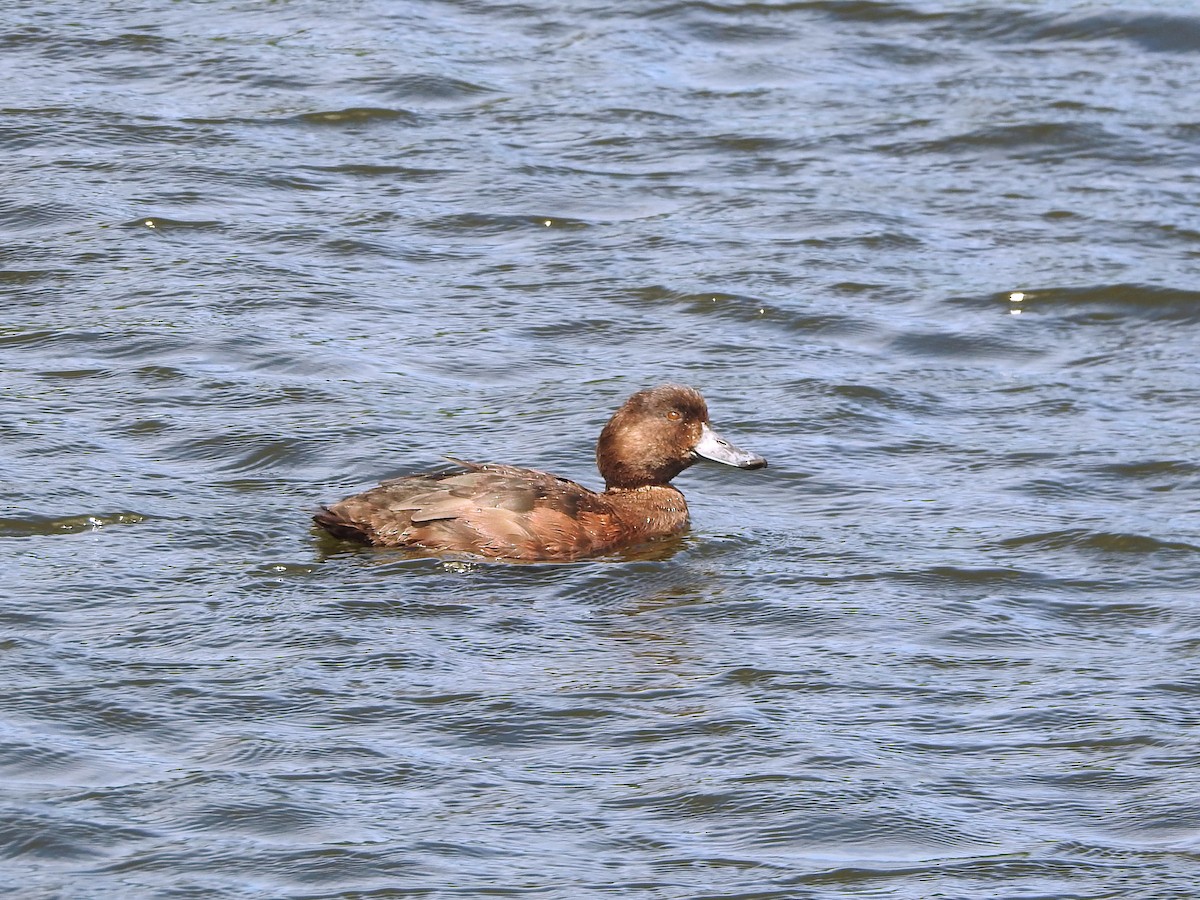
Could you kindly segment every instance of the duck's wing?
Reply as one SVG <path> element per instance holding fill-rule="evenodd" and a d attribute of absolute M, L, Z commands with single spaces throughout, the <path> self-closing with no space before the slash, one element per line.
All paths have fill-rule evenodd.
<path fill-rule="evenodd" d="M 410 476 L 396 479 L 322 509 L 313 519 L 338 537 L 380 546 L 417 547 L 436 552 L 463 552 L 489 557 L 528 560 L 571 559 L 597 552 L 614 543 L 620 534 L 620 523 L 605 498 L 576 483 L 542 472 L 512 466 L 460 463 L 467 471 Z"/>

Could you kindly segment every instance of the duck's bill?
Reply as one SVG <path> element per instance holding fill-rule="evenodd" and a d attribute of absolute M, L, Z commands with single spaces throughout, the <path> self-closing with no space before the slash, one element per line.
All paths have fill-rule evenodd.
<path fill-rule="evenodd" d="M 756 469 L 766 467 L 768 463 L 764 458 L 735 446 L 721 437 L 705 423 L 702 427 L 701 437 L 693 451 L 696 455 L 710 460 L 745 469 Z"/>

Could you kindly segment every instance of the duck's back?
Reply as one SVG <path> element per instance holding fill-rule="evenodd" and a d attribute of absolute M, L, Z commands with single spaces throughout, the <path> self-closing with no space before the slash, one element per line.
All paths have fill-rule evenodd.
<path fill-rule="evenodd" d="M 606 498 L 576 483 L 543 472 L 511 466 L 463 463 L 467 470 L 409 476 L 390 481 L 322 509 L 314 518 L 318 524 L 339 538 L 380 546 L 421 548 L 432 552 L 467 553 L 488 557 L 524 560 L 577 559 L 621 544 L 628 529 Z"/>

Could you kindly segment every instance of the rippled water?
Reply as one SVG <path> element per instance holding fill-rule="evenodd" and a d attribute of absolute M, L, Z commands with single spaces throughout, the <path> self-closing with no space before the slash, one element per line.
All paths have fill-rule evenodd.
<path fill-rule="evenodd" d="M 240 897 L 1051 898 L 1193 898 L 1200 878 L 1199 468 L 1200 122 L 1200 15 L 1191 4 L 852 2 L 722 3 L 248 2 L 88 5 L 63 0 L 0 9 L 2 296 L 0 327 L 0 685 L 0 889 L 24 897 Z M 308 528 L 314 506 L 450 454 L 540 466 L 596 486 L 590 455 L 600 425 L 629 392 L 666 379 L 701 387 L 719 427 L 773 464 L 757 474 L 700 466 L 682 475 L 694 529 L 665 554 L 555 566 L 449 565 L 333 544 Z"/>

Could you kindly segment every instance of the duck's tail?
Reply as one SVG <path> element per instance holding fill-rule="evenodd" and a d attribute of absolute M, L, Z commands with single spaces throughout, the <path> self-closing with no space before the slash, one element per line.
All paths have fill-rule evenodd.
<path fill-rule="evenodd" d="M 360 543 L 370 543 L 370 538 L 363 529 L 354 523 L 341 518 L 333 511 L 323 505 L 318 512 L 312 517 L 316 524 L 334 536 L 342 540 Z"/>

